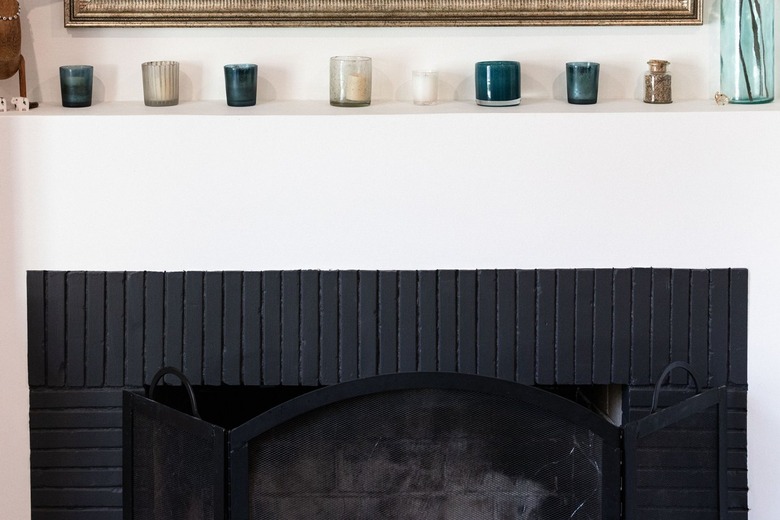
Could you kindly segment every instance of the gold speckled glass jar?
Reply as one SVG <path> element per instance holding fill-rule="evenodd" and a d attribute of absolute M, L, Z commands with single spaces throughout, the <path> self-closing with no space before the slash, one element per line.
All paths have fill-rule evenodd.
<path fill-rule="evenodd" d="M 667 104 L 672 102 L 672 80 L 671 75 L 666 71 L 669 61 L 652 59 L 648 61 L 649 69 L 644 78 L 644 102 L 654 104 Z"/>
<path fill-rule="evenodd" d="M 334 106 L 349 107 L 358 107 L 371 105 L 372 70 L 371 57 L 351 56 L 335 56 L 330 59 L 330 104 Z"/>

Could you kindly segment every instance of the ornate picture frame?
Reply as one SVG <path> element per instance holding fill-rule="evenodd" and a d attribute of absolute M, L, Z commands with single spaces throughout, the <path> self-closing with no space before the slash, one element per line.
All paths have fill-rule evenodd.
<path fill-rule="evenodd" d="M 602 25 L 697 25 L 702 23 L 702 0 L 65 0 L 65 27 L 158 26 L 168 27 L 187 26 L 193 27 L 270 26 L 302 27 L 309 26 L 489 26 Z"/>

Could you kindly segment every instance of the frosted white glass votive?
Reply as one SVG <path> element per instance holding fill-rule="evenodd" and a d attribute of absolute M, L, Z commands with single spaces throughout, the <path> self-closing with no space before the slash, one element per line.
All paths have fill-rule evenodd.
<path fill-rule="evenodd" d="M 437 103 L 438 95 L 438 72 L 430 70 L 415 70 L 413 73 L 413 99 L 415 105 L 431 105 Z"/>
<path fill-rule="evenodd" d="M 179 63 L 175 61 L 153 61 L 142 63 L 142 68 L 144 99 L 145 105 L 150 106 L 170 106 L 177 105 L 179 100 Z"/>

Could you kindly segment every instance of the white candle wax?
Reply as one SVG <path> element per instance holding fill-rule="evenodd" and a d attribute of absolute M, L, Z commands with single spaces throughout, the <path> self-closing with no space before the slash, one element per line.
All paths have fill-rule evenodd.
<path fill-rule="evenodd" d="M 413 95 L 414 103 L 420 105 L 429 105 L 437 102 L 438 84 L 438 75 L 436 71 L 413 71 Z"/>
<path fill-rule="evenodd" d="M 351 74 L 347 77 L 345 94 L 345 98 L 350 101 L 367 101 L 369 97 L 368 94 L 368 86 L 367 79 L 364 75 L 358 74 Z"/>

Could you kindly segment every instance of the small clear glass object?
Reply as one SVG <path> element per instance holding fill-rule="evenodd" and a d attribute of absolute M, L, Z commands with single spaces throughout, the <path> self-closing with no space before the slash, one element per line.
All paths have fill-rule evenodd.
<path fill-rule="evenodd" d="M 419 105 L 432 105 L 437 103 L 438 97 L 438 72 L 431 70 L 415 70 L 413 73 L 413 96 L 414 104 Z"/>
<path fill-rule="evenodd" d="M 63 107 L 87 107 L 91 106 L 92 97 L 93 75 L 93 67 L 90 65 L 66 65 L 59 68 L 62 103 Z"/>
<path fill-rule="evenodd" d="M 170 106 L 177 105 L 179 100 L 179 63 L 175 61 L 151 61 L 142 63 L 144 102 L 146 106 Z"/>
<path fill-rule="evenodd" d="M 645 91 L 644 92 L 644 102 L 654 104 L 667 104 L 672 102 L 672 80 L 671 75 L 666 71 L 669 61 L 653 59 L 648 61 L 649 69 L 644 78 Z"/>
<path fill-rule="evenodd" d="M 372 66 L 371 57 L 353 56 L 336 56 L 330 58 L 330 104 L 334 106 L 349 107 L 356 107 L 367 106 L 371 104 Z"/>
<path fill-rule="evenodd" d="M 224 66 L 227 105 L 237 107 L 248 106 L 252 106 L 256 104 L 257 89 L 257 74 L 258 68 L 256 64 L 229 64 Z"/>

